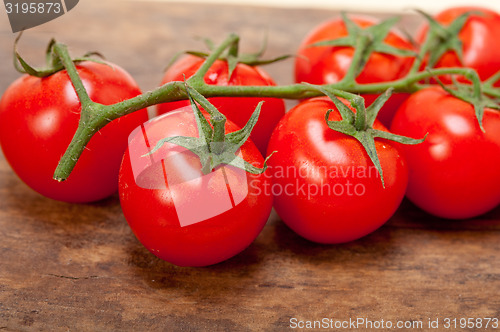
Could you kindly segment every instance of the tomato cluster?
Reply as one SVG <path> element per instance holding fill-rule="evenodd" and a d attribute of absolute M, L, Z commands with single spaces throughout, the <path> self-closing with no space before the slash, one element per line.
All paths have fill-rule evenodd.
<path fill-rule="evenodd" d="M 213 159 L 202 160 L 193 152 L 203 147 L 176 144 L 164 138 L 202 138 L 211 118 L 205 113 L 200 119 L 188 100 L 157 105 L 159 116 L 148 121 L 146 109 L 113 121 L 93 136 L 69 179 L 64 182 L 52 181 L 52 173 L 78 126 L 81 105 L 67 72 L 62 70 L 43 78 L 25 75 L 11 85 L 0 99 L 0 144 L 7 161 L 26 184 L 46 197 L 67 202 L 92 202 L 109 196 L 118 190 L 125 218 L 141 243 L 156 256 L 178 265 L 203 266 L 218 263 L 239 253 L 252 243 L 264 226 L 273 206 L 283 221 L 300 236 L 315 242 L 329 244 L 356 240 L 376 230 L 391 218 L 405 196 L 416 205 L 431 214 L 448 219 L 473 218 L 494 208 L 500 204 L 500 113 L 486 106 L 479 122 L 476 108 L 438 85 L 437 78 L 414 93 L 395 93 L 383 107 L 377 118 L 364 131 L 388 132 L 417 139 L 427 136 L 423 144 L 409 146 L 375 135 L 372 152 L 365 147 L 370 144 L 354 132 L 348 135 L 335 129 L 329 123 L 345 121 L 347 116 L 335 99 L 320 97 L 304 100 L 287 112 L 282 99 L 251 97 L 213 97 L 208 100 L 227 117 L 225 128 L 229 138 L 239 136 L 257 107 L 260 117 L 249 139 L 239 148 L 235 160 L 206 171 Z M 295 62 L 295 83 L 327 84 L 341 82 L 350 72 L 356 49 L 348 42 L 354 24 L 361 29 L 377 26 L 375 18 L 357 16 L 325 22 L 310 33 L 300 45 Z M 455 49 L 445 50 L 433 65 L 437 68 L 465 67 L 474 69 L 484 82 L 500 70 L 500 48 L 492 47 L 500 34 L 500 14 L 485 9 L 460 7 L 446 10 L 433 18 L 445 28 L 465 13 L 470 13 L 459 28 L 460 53 Z M 355 79 L 358 84 L 389 82 L 403 78 L 414 69 L 419 45 L 426 43 L 428 23 L 419 28 L 416 46 L 394 28 L 388 29 L 372 50 Z M 110 63 L 79 62 L 76 68 L 91 99 L 106 106 L 141 94 L 134 81 L 124 70 Z M 224 86 L 275 86 L 273 79 L 261 68 L 240 63 L 231 69 L 228 59 L 217 59 L 203 77 L 206 84 Z M 202 56 L 186 55 L 168 69 L 161 83 L 190 79 L 204 63 Z M 354 114 L 361 111 L 350 100 L 340 99 Z M 366 107 L 376 102 L 377 95 L 364 93 Z M 218 158 L 219 146 L 209 145 L 210 158 Z M 161 156 L 152 149 L 163 141 Z M 418 70 L 422 71 L 431 59 L 427 56 Z M 244 170 L 267 168 L 262 174 Z M 452 79 L 442 76 L 439 80 L 450 85 Z M 266 164 L 265 155 L 272 155 Z"/>

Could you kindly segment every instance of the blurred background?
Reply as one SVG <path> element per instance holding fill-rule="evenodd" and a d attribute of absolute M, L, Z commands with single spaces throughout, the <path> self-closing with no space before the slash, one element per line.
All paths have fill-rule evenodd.
<path fill-rule="evenodd" d="M 447 7 L 456 6 L 470 6 L 470 5 L 487 7 L 499 11 L 500 9 L 500 1 L 496 0 L 442 0 L 438 1 L 432 0 L 422 0 L 418 1 L 412 0 L 394 0 L 384 1 L 362 0 L 339 1 L 323 0 L 177 0 L 176 2 L 209 3 L 229 4 L 240 5 L 271 6 L 295 8 L 322 8 L 336 10 L 346 10 L 395 13 L 400 13 L 405 12 L 417 7 L 432 13 Z M 170 0 L 137 0 L 140 1 L 159 1 L 174 2 Z"/>
<path fill-rule="evenodd" d="M 19 49 L 26 60 L 35 65 L 43 65 L 45 48 L 51 37 L 68 44 L 73 55 L 81 55 L 89 51 L 100 51 L 108 59 L 127 69 L 145 91 L 155 88 L 160 82 L 165 68 L 174 55 L 183 50 L 206 50 L 202 38 L 209 38 L 219 43 L 230 33 L 238 33 L 241 38 L 240 48 L 242 52 L 254 52 L 259 50 L 267 35 L 268 41 L 265 57 L 271 58 L 284 54 L 294 55 L 302 39 L 317 25 L 339 15 L 340 10 L 350 13 L 373 15 L 381 19 L 400 14 L 401 19 L 396 25 L 411 36 L 425 20 L 412 9 L 418 8 L 433 14 L 447 7 L 466 5 L 482 6 L 500 11 L 500 0 L 409 0 L 387 1 L 351 0 L 347 1 L 333 0 L 103 0 L 81 0 L 75 8 L 59 18 L 26 31 L 19 45 Z M 16 34 L 12 33 L 5 10 L 0 10 L 0 95 L 19 74 L 12 67 L 12 48 Z M 293 58 L 286 61 L 264 67 L 280 85 L 291 83 L 293 79 Z"/>

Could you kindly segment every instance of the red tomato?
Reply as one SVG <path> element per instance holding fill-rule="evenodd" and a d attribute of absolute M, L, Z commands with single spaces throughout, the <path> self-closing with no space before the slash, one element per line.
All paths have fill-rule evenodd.
<path fill-rule="evenodd" d="M 262 107 L 260 117 L 251 135 L 252 140 L 263 155 L 266 153 L 267 144 L 270 136 L 274 128 L 285 112 L 285 106 L 283 100 L 274 98 L 226 97 L 207 98 L 217 109 L 238 126 L 242 127 L 246 124 L 258 103 L 262 100 L 265 101 Z M 213 85 L 230 86 L 247 85 L 265 86 L 276 85 L 270 76 L 263 70 L 258 67 L 252 67 L 241 63 L 236 66 L 230 80 L 228 80 L 228 66 L 226 61 L 219 60 L 214 63 L 205 76 L 205 83 Z M 184 74 L 186 79 L 190 77 L 197 71 L 204 61 L 204 59 L 191 55 L 187 55 L 175 62 L 166 72 L 162 80 L 161 84 L 173 81 L 184 81 Z M 190 104 L 188 100 L 161 104 L 157 106 L 158 114 L 163 114 L 170 111 Z"/>
<path fill-rule="evenodd" d="M 463 58 L 462 64 L 454 51 L 448 51 L 442 56 L 435 66 L 436 68 L 447 67 L 467 67 L 475 69 L 478 73 L 481 80 L 485 80 L 500 70 L 500 48 L 498 45 L 498 37 L 500 34 L 500 15 L 494 11 L 483 8 L 473 7 L 454 7 L 443 11 L 434 17 L 438 22 L 447 26 L 455 19 L 462 14 L 468 11 L 475 11 L 481 14 L 471 14 L 459 34 L 459 38 L 462 42 Z M 417 41 L 423 44 L 428 28 L 427 22 L 421 27 L 417 36 Z M 441 77 L 446 84 L 452 81 L 447 77 Z"/>
<path fill-rule="evenodd" d="M 250 245 L 263 228 L 270 214 L 272 206 L 272 195 L 265 195 L 263 188 L 271 181 L 265 174 L 255 175 L 235 167 L 226 165 L 220 166 L 207 175 L 203 175 L 199 158 L 191 152 L 180 146 L 168 143 L 150 157 L 140 157 L 148 152 L 162 138 L 175 135 L 197 137 L 198 132 L 192 111 L 177 110 L 156 118 L 137 129 L 131 136 L 128 148 L 124 156 L 120 170 L 119 187 L 120 200 L 125 217 L 138 240 L 152 253 L 162 259 L 180 266 L 205 266 L 223 261 L 237 254 Z M 251 141 L 247 141 L 240 149 L 240 154 L 244 159 L 258 167 L 263 167 L 263 159 L 258 150 Z M 226 131 L 231 132 L 239 129 L 229 120 L 226 124 Z"/>
<path fill-rule="evenodd" d="M 87 202 L 99 200 L 109 196 L 118 190 L 118 172 L 122 156 L 127 145 L 127 137 L 136 126 L 147 120 L 147 110 L 142 110 L 114 121 L 98 132 L 90 141 L 69 178 L 63 182 L 58 182 L 52 179 L 54 171 L 62 155 L 68 146 L 77 128 L 80 115 L 81 106 L 66 71 L 61 71 L 42 79 L 25 75 L 16 80 L 5 92 L 0 101 L 0 144 L 7 160 L 20 178 L 30 187 L 46 197 L 67 202 Z M 141 91 L 130 75 L 116 65 L 91 62 L 82 62 L 76 66 L 91 99 L 102 104 L 111 104 L 139 95 Z"/>
<path fill-rule="evenodd" d="M 407 167 L 399 144 L 381 139 L 375 139 L 376 149 L 380 160 L 385 182 L 384 190 L 379 174 L 362 146 L 356 139 L 330 129 L 325 122 L 325 115 L 328 109 L 334 109 L 329 119 L 337 121 L 341 118 L 333 102 L 326 98 L 321 97 L 304 101 L 288 112 L 280 122 L 272 135 L 269 145 L 269 151 L 277 151 L 269 160 L 269 169 L 274 179 L 270 190 L 275 196 L 275 209 L 286 224 L 299 235 L 314 242 L 325 243 L 341 243 L 358 239 L 374 231 L 385 223 L 397 209 L 405 193 L 407 182 Z M 377 120 L 374 129 L 387 130 Z"/>
<path fill-rule="evenodd" d="M 436 216 L 454 219 L 471 218 L 482 214 L 496 207 L 500 202 L 500 174 L 498 166 L 500 162 L 500 115 L 497 111 L 486 109 L 483 122 L 485 133 L 481 131 L 472 106 L 452 96 L 439 87 L 434 87 L 422 90 L 412 95 L 401 107 L 396 114 L 391 129 L 395 133 L 411 137 L 422 137 L 428 132 L 427 138 L 424 143 L 413 146 L 404 146 L 410 171 L 407 195 L 409 199 L 422 209 Z"/>
<path fill-rule="evenodd" d="M 338 18 L 326 22 L 315 28 L 302 42 L 299 48 L 295 64 L 295 79 L 296 83 L 306 82 L 314 84 L 327 84 L 339 82 L 345 75 L 351 63 L 355 48 L 349 47 L 335 47 L 329 46 L 309 47 L 309 45 L 322 41 L 338 39 L 347 36 L 348 32 L 342 19 Z M 359 83 L 372 83 L 392 81 L 404 77 L 409 71 L 413 62 L 413 58 L 385 54 L 374 52 L 370 57 L 363 70 L 355 81 Z M 381 110 L 378 117 L 385 125 L 389 125 L 393 115 L 402 102 L 407 98 L 409 94 L 397 93 L 391 97 Z M 389 45 L 400 49 L 413 50 L 411 43 L 396 30 L 391 30 L 384 41 Z M 376 24 L 376 19 L 368 17 L 349 17 L 362 28 Z M 363 96 L 368 107 L 379 95 L 368 94 Z"/>

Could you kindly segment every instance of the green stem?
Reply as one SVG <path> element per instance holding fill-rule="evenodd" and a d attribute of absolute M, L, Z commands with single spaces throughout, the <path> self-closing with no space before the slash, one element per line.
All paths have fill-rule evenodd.
<path fill-rule="evenodd" d="M 55 171 L 53 178 L 58 181 L 62 181 L 67 178 L 75 166 L 78 159 L 83 152 L 90 138 L 101 128 L 107 123 L 101 118 L 92 116 L 93 110 L 99 108 L 101 105 L 93 103 L 88 94 L 79 75 L 75 65 L 69 54 L 66 46 L 62 44 L 56 43 L 53 47 L 55 53 L 60 59 L 66 69 L 81 105 L 81 113 L 78 127 L 73 138 L 58 165 Z"/>
<path fill-rule="evenodd" d="M 216 154 L 220 154 L 223 150 L 224 143 L 225 139 L 225 125 L 226 121 L 225 117 L 223 118 L 216 119 L 212 118 L 213 132 L 213 140 L 210 148 L 212 153 Z"/>
<path fill-rule="evenodd" d="M 77 71 L 75 64 L 70 56 L 66 45 L 58 43 L 55 43 L 53 47 L 54 52 L 60 59 L 66 69 L 72 83 L 80 101 L 82 107 L 92 103 L 90 98 Z"/>
<path fill-rule="evenodd" d="M 212 65 L 221 55 L 228 47 L 233 47 L 234 44 L 238 43 L 239 37 L 235 34 L 231 34 L 212 52 L 211 52 L 202 65 L 194 75 L 188 80 L 191 85 L 196 86 L 204 83 L 204 77 Z"/>
<path fill-rule="evenodd" d="M 184 100 L 188 98 L 184 87 L 184 83 L 179 81 L 167 83 L 151 91 L 109 106 L 104 106 L 103 114 L 109 119 L 113 120 L 147 107 L 162 103 L 174 101 Z"/>
<path fill-rule="evenodd" d="M 364 34 L 360 34 L 357 39 L 355 47 L 354 52 L 350 66 L 346 74 L 343 79 L 339 83 L 342 85 L 346 85 L 355 86 L 356 82 L 355 80 L 359 72 L 359 68 L 364 68 L 364 64 L 362 64 L 365 53 L 370 44 L 370 39 L 368 35 Z M 367 117 L 366 108 L 363 107 L 358 109 L 355 118 L 355 126 L 358 131 L 366 130 L 367 126 Z M 348 98 L 349 101 L 352 102 L 352 98 Z M 339 90 L 345 90 L 344 88 Z"/>

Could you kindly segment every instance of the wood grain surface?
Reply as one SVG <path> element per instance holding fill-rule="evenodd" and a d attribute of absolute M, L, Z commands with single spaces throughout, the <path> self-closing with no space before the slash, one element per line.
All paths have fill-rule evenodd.
<path fill-rule="evenodd" d="M 95 204 L 74 205 L 49 200 L 32 191 L 14 175 L 4 158 L 0 155 L 0 331 L 282 331 L 290 329 L 291 319 L 304 320 L 333 319 L 337 321 L 356 320 L 422 322 L 422 330 L 429 330 L 429 319 L 443 324 L 445 318 L 478 317 L 500 317 L 500 208 L 474 220 L 452 222 L 430 217 L 405 200 L 394 217 L 383 227 L 371 235 L 352 243 L 332 246 L 317 245 L 302 239 L 291 231 L 273 214 L 263 232 L 247 250 L 226 262 L 206 268 L 180 268 L 157 259 L 136 240 L 122 215 L 117 196 Z M 143 2 L 82 0 L 73 11 L 55 21 L 27 31 L 21 42 L 20 50 L 30 62 L 42 64 L 45 45 L 52 36 L 68 44 L 73 54 L 78 55 L 90 50 L 98 50 L 128 70 L 145 90 L 154 88 L 161 78 L 163 69 L 173 55 L 181 49 L 199 49 L 202 44 L 194 37 L 209 37 L 220 42 L 230 31 L 242 35 L 244 51 L 257 50 L 265 34 L 269 36 L 268 56 L 294 52 L 300 41 L 311 28 L 337 13 L 317 10 L 292 10 L 251 7 Z M 6 15 L 2 12 L 0 16 L 0 92 L 19 75 L 11 67 L 11 49 L 15 37 L 10 31 Z M 267 68 L 281 85 L 292 81 L 292 60 Z M 410 15 L 402 21 L 413 29 L 420 19 Z"/>

